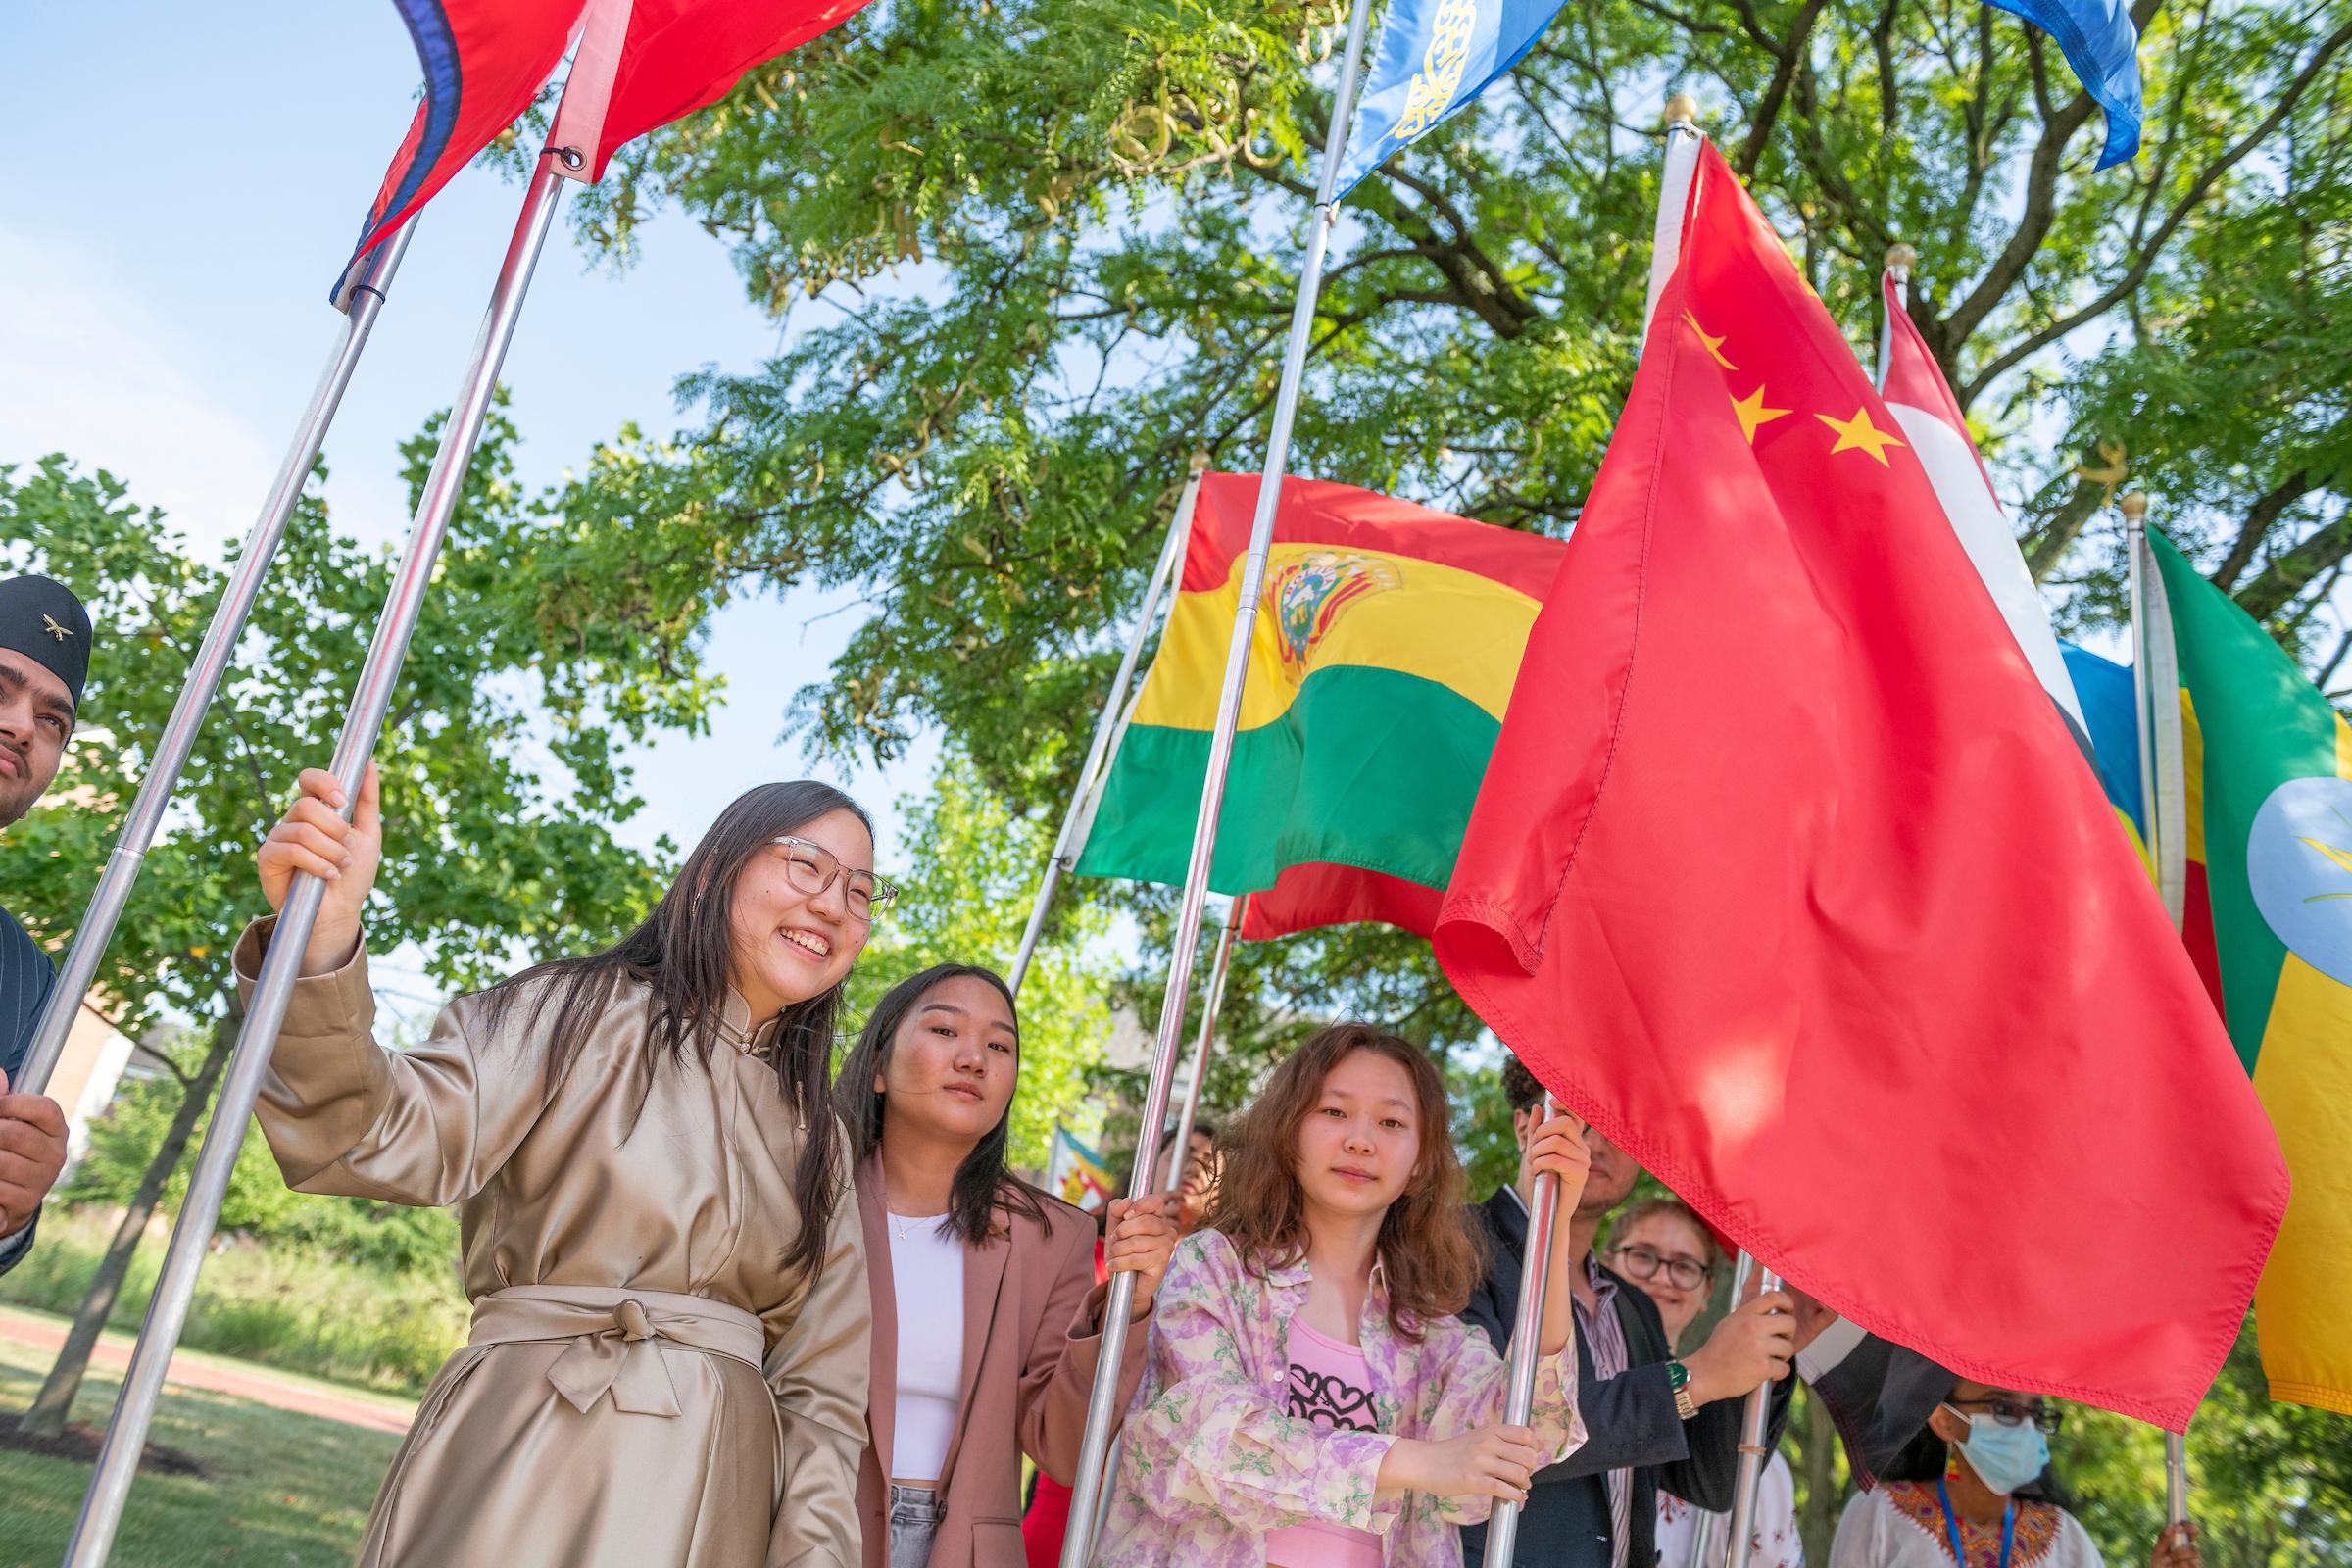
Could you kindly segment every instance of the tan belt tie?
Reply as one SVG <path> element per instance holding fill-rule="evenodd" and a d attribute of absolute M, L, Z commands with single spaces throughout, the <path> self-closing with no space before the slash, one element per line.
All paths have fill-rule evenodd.
<path fill-rule="evenodd" d="M 702 1352 L 728 1356 L 759 1369 L 764 1341 L 760 1321 L 746 1310 L 709 1298 L 674 1293 L 597 1287 L 514 1287 L 482 1297 L 475 1303 L 469 1343 L 474 1345 L 569 1340 L 569 1346 L 548 1369 L 548 1380 L 576 1409 L 586 1414 L 610 1392 L 616 1410 L 675 1418 L 682 1410 L 660 1341 Z"/>

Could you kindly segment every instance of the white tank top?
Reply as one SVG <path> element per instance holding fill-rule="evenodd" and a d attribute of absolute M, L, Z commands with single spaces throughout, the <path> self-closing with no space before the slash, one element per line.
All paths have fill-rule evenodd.
<path fill-rule="evenodd" d="M 939 1215 L 912 1219 L 891 1213 L 888 1217 L 898 1329 L 895 1416 L 888 1477 L 913 1481 L 938 1480 L 956 1428 L 962 1382 L 965 1242 L 958 1233 L 942 1230 Z"/>

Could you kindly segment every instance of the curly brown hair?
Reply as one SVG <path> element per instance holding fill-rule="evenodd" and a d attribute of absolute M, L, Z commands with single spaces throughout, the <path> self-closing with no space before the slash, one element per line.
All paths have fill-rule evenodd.
<path fill-rule="evenodd" d="M 1461 1311 L 1486 1265 L 1485 1248 L 1471 1228 L 1465 1204 L 1465 1177 L 1451 1141 L 1446 1091 L 1437 1066 L 1422 1048 L 1368 1024 L 1347 1021 L 1317 1032 L 1276 1068 L 1256 1102 L 1225 1130 L 1222 1174 L 1206 1223 L 1232 1240 L 1248 1270 L 1257 1275 L 1300 1261 L 1307 1246 L 1302 1192 L 1296 1171 L 1298 1129 L 1320 1101 L 1324 1079 L 1341 1061 L 1358 1051 L 1372 1052 L 1401 1064 L 1411 1080 L 1418 1109 L 1420 1152 L 1414 1174 L 1381 1223 L 1376 1256 L 1384 1271 L 1391 1329 L 1416 1341 L 1426 1320 Z"/>

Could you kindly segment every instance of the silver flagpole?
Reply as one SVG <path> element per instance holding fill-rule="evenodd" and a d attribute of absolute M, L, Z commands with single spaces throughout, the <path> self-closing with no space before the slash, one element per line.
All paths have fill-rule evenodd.
<path fill-rule="evenodd" d="M 1545 1303 L 1553 1214 L 1557 1203 L 1557 1177 L 1540 1176 L 1535 1185 L 1517 1313 L 1506 1355 L 1505 1422 L 1524 1425 L 1530 1418 L 1539 1352 L 1538 1337 Z M 1696 103 L 1689 94 L 1675 94 L 1667 104 L 1667 137 L 1642 332 L 1636 346 L 1637 359 L 1649 333 L 1658 300 L 1678 262 L 1683 220 L 1701 139 L 1695 124 Z M 1482 1562 L 1485 1568 L 1511 1568 L 1521 1504 L 1498 1498 L 1491 1510 Z"/>
<path fill-rule="evenodd" d="M 1916 262 L 1916 251 L 1911 245 L 1898 243 L 1889 247 L 1885 258 L 1886 271 L 1896 283 L 1900 292 L 1907 294 L 1911 271 Z M 1886 305 L 1882 290 L 1882 320 L 1878 343 L 1878 355 L 1874 380 L 1878 391 L 1884 392 L 1891 351 L 1892 321 L 1891 307 Z"/>
<path fill-rule="evenodd" d="M 1209 461 L 1205 452 L 1196 452 L 1166 540 L 1148 585 L 1131 637 L 1102 710 L 1046 871 L 1009 969 L 1007 984 L 1016 997 L 1032 962 L 1049 909 L 1061 878 L 1074 863 L 1080 848 L 1076 840 L 1086 802 L 1102 768 L 1143 648 L 1148 639 L 1160 599 L 1180 574 L 1199 489 Z"/>
<path fill-rule="evenodd" d="M 174 1347 L 184 1326 L 197 1276 L 224 1200 L 230 1176 L 323 899 L 324 881 L 297 873 L 275 928 L 197 1161 L 65 1561 L 65 1568 L 96 1568 L 107 1560 Z M 331 768 L 350 801 L 356 801 L 430 583 L 433 567 L 454 513 L 527 286 L 561 201 L 560 152 L 542 153 L 414 522 L 411 537 L 357 686 Z"/>
<path fill-rule="evenodd" d="M 1743 1406 L 1735 1497 L 1727 1530 L 1725 1568 L 1745 1568 L 1752 1544 L 1753 1526 L 1764 1464 L 1770 1452 L 1766 1443 L 1772 1383 L 1768 1380 L 1749 1393 Z M 1751 1271 L 1755 1278 L 1757 1296 L 1781 1289 L 1780 1277 L 1771 1268 L 1760 1265 L 1742 1250 L 1735 1282 L 1735 1303 L 1750 1298 L 1743 1289 Z"/>
<path fill-rule="evenodd" d="M 2185 816 L 2183 741 L 2178 694 L 2178 665 L 2169 609 L 2146 537 L 2147 495 L 2134 490 L 2119 499 L 2130 555 L 2131 611 L 2133 626 L 2134 700 L 2143 726 L 2138 752 L 2142 819 L 2161 899 L 2177 933 L 2182 925 L 2185 900 Z M 2185 1435 L 2165 1432 L 2168 1522 L 2176 1526 L 2188 1518 Z"/>
<path fill-rule="evenodd" d="M 1526 1427 L 1532 1418 L 1532 1403 L 1557 1212 L 1560 1181 L 1555 1172 L 1538 1173 L 1529 1204 L 1529 1227 L 1522 1271 L 1522 1284 L 1509 1344 L 1502 1422 Z M 1521 1504 L 1498 1498 L 1491 1512 L 1483 1558 L 1484 1568 L 1509 1568 L 1513 1561 Z M 1556 1104 L 1547 1092 L 1544 1103 L 1545 1120 L 1556 1113 Z"/>
<path fill-rule="evenodd" d="M 82 1001 L 91 985 L 242 632 L 412 235 L 414 217 L 374 247 L 362 276 L 345 295 L 345 322 L 223 592 L 116 843 L 65 956 L 12 1090 L 40 1094 L 54 1072 Z"/>
<path fill-rule="evenodd" d="M 1191 1065 L 1191 1077 L 1170 1142 L 1175 1152 L 1168 1160 L 1167 1191 L 1181 1190 L 1184 1156 L 1202 1097 L 1202 1084 L 1225 993 L 1232 952 L 1248 897 L 1242 894 L 1229 902 L 1215 956 Z M 1154 1170 L 1159 1163 L 1155 1153 Z"/>
<path fill-rule="evenodd" d="M 1336 178 L 1353 109 L 1368 22 L 1369 0 L 1354 0 L 1273 415 L 1267 455 L 1256 503 L 1188 867 L 1173 939 L 1170 965 L 1141 1125 L 1150 1134 L 1164 1121 L 1184 1017 L 1188 982 L 1197 949 L 1224 789 L 1253 639 L 1255 621 L 1312 330 L 1323 266 L 1336 214 Z M 1070 1514 L 1072 1520 L 1093 1520 L 1105 1480 L 1102 1470 L 1113 1420 L 1116 1390 L 1134 1294 L 1134 1273 L 1124 1270 L 1112 1276 Z M 1093 1541 L 1083 1530 L 1065 1536 L 1061 1568 L 1084 1568 Z M 1138 1158 L 1128 1197 L 1141 1198 L 1148 1192 L 1152 1161 Z"/>

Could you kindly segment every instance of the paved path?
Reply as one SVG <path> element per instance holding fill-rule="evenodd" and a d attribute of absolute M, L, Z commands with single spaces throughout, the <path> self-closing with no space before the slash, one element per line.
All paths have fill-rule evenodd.
<path fill-rule="evenodd" d="M 174 1356 L 167 1381 L 189 1389 L 232 1395 L 280 1409 L 394 1434 L 407 1432 L 415 1406 L 362 1396 L 341 1394 L 314 1383 L 292 1379 L 247 1363 L 182 1353 Z M 64 1346 L 67 1329 L 66 1321 L 0 1306 L 0 1336 L 52 1353 Z M 129 1337 L 111 1332 L 102 1336 L 92 1357 L 95 1365 L 120 1371 L 128 1365 L 131 1344 Z"/>

